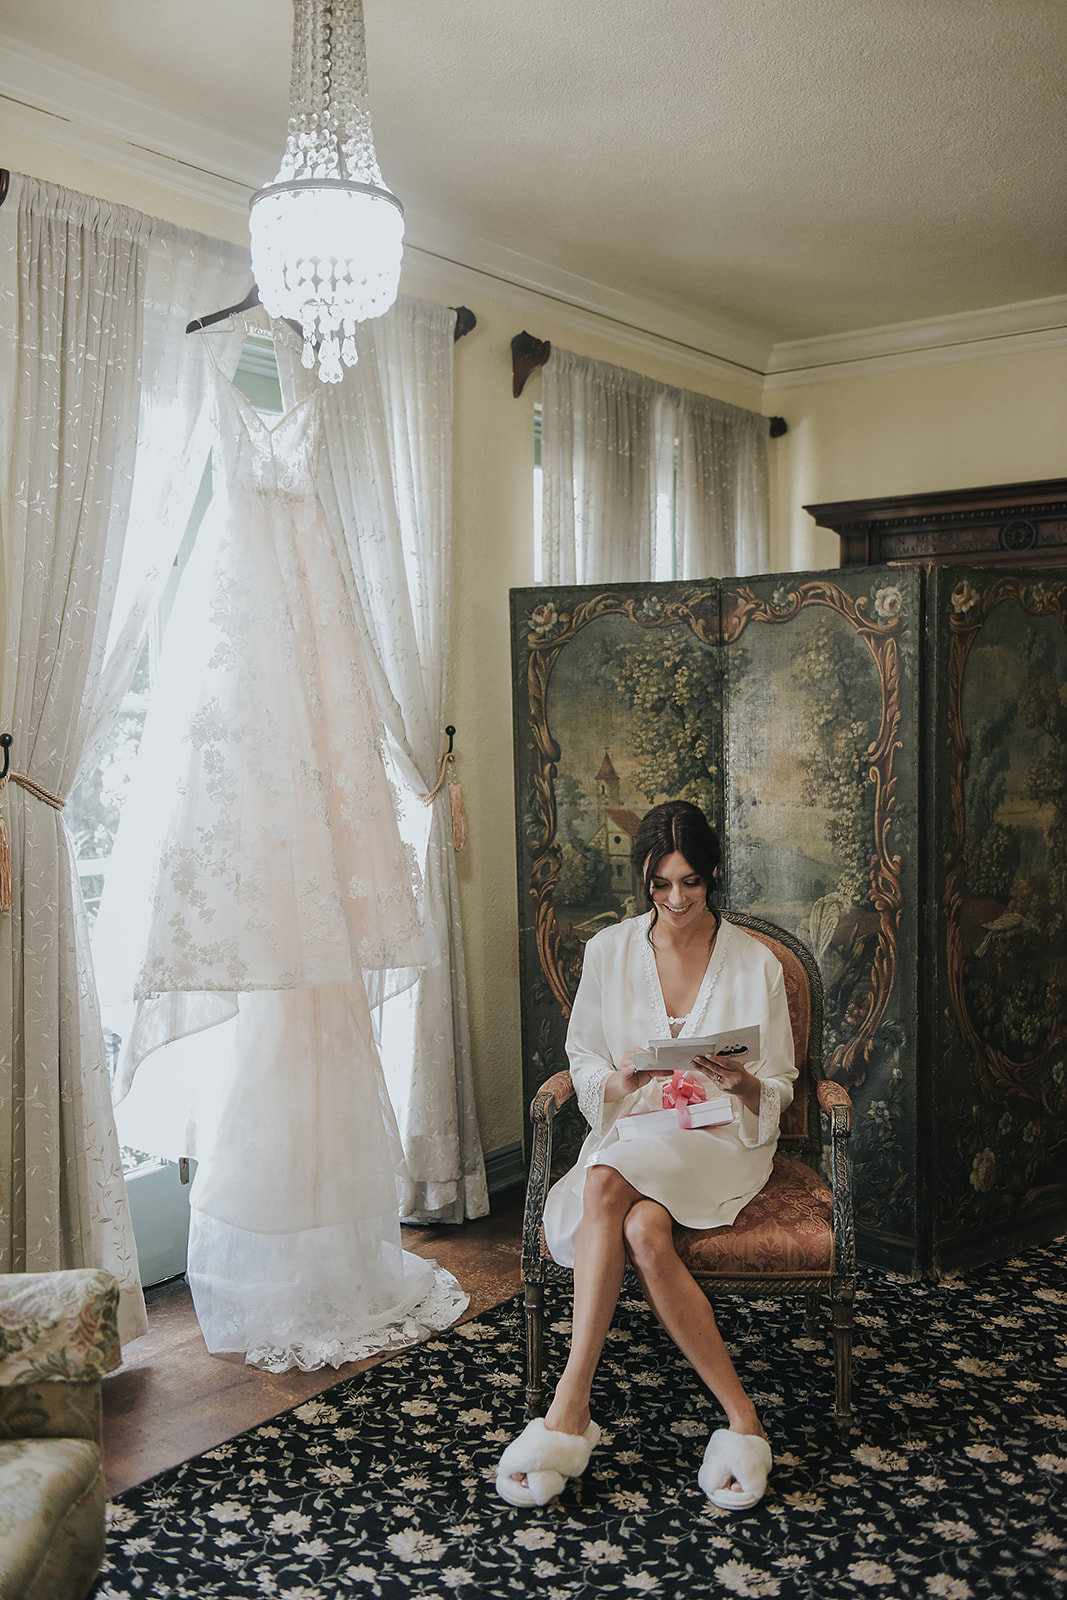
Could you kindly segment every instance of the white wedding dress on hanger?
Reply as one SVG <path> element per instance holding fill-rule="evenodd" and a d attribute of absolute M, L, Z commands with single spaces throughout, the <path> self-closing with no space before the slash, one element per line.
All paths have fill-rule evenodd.
<path fill-rule="evenodd" d="M 468 1301 L 451 1274 L 401 1248 L 398 1206 L 404 1159 L 376 1048 L 363 973 L 418 966 L 419 921 L 413 870 L 399 836 L 350 598 L 315 487 L 319 395 L 301 401 L 269 428 L 236 387 L 218 372 L 214 493 L 169 620 L 135 776 L 124 811 L 94 942 L 102 991 L 137 1005 L 115 1088 L 123 1140 L 170 1157 L 194 1154 L 188 1280 L 209 1350 L 245 1352 L 247 1361 L 276 1371 L 341 1364 L 451 1324 Z"/>

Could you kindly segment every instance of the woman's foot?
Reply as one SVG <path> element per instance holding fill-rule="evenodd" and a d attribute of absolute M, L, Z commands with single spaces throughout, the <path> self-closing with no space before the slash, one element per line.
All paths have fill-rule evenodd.
<path fill-rule="evenodd" d="M 698 1476 L 698 1482 L 711 1501 L 722 1509 L 737 1510 L 747 1509 L 757 1504 L 764 1494 L 773 1459 L 770 1445 L 761 1426 L 758 1431 L 744 1432 L 733 1429 L 717 1429 L 709 1440 Z"/>
<path fill-rule="evenodd" d="M 557 1496 L 565 1486 L 567 1478 L 581 1476 L 600 1437 L 599 1426 L 591 1420 L 584 1431 L 576 1435 L 546 1428 L 544 1418 L 534 1418 L 526 1427 L 521 1435 L 506 1447 L 498 1465 L 496 1483 L 498 1493 L 511 1504 L 522 1507 L 546 1504 Z"/>
<path fill-rule="evenodd" d="M 768 1437 L 754 1408 L 749 1409 L 728 1419 L 728 1431 L 743 1436 L 760 1438 L 769 1443 Z M 732 1480 L 726 1487 L 732 1491 L 741 1492 L 741 1487 L 736 1480 Z"/>
<path fill-rule="evenodd" d="M 581 1436 L 588 1427 L 591 1419 L 588 1399 L 584 1403 L 571 1401 L 557 1391 L 548 1409 L 544 1419 L 546 1429 Z"/>
<path fill-rule="evenodd" d="M 583 1438 L 592 1423 L 588 1404 L 571 1402 L 557 1392 L 543 1420 L 544 1429 L 548 1432 L 554 1432 L 573 1437 Z M 523 1487 L 527 1486 L 525 1473 L 515 1474 L 516 1481 Z"/>

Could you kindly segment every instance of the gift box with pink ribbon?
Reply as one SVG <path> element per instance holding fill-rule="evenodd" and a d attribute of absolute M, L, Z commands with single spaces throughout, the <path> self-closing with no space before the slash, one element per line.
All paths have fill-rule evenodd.
<path fill-rule="evenodd" d="M 654 1132 L 677 1130 L 684 1131 L 727 1123 L 733 1119 L 733 1104 L 729 1096 L 723 1095 L 708 1099 L 705 1087 L 692 1075 L 676 1070 L 670 1078 L 663 1081 L 661 1092 L 663 1109 L 637 1112 L 621 1117 L 616 1126 L 620 1138 L 642 1138 Z"/>

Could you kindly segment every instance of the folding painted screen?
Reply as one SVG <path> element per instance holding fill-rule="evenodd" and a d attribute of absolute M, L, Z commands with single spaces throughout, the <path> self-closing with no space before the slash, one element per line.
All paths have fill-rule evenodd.
<path fill-rule="evenodd" d="M 598 928 L 641 909 L 628 855 L 639 816 L 659 799 L 685 797 L 702 805 L 724 836 L 723 902 L 795 931 L 816 956 L 825 982 L 827 1074 L 848 1085 L 856 1108 L 853 1147 L 858 1238 L 864 1258 L 903 1270 L 931 1271 L 996 1254 L 1062 1227 L 1065 1217 L 1064 983 L 1067 954 L 1064 920 L 1067 646 L 1063 579 L 900 566 L 757 579 L 512 591 L 525 1098 L 565 1062 L 564 1036 L 585 942 Z M 573 1116 L 560 1132 L 560 1158 L 570 1160 L 582 1130 Z"/>

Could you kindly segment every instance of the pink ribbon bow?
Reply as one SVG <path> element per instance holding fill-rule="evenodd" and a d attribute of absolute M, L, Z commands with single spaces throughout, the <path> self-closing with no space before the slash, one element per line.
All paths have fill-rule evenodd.
<path fill-rule="evenodd" d="M 665 1109 L 675 1109 L 680 1127 L 689 1129 L 693 1127 L 689 1107 L 690 1103 L 700 1103 L 706 1100 L 706 1091 L 700 1083 L 684 1075 L 682 1071 L 676 1070 L 669 1081 L 664 1081 L 662 1088 L 662 1102 Z"/>

